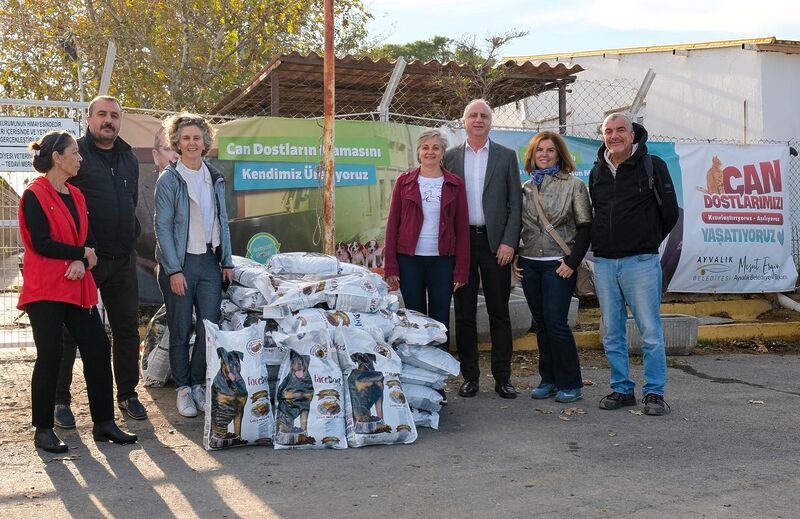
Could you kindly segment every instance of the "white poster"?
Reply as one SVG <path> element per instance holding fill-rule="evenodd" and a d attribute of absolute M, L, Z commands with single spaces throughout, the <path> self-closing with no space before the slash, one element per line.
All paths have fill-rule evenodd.
<path fill-rule="evenodd" d="M 675 143 L 675 150 L 680 159 L 684 214 L 682 250 L 678 267 L 669 285 L 670 292 L 743 293 L 794 291 L 797 272 L 791 253 L 791 228 L 788 191 L 789 151 L 786 145 L 720 145 Z"/>

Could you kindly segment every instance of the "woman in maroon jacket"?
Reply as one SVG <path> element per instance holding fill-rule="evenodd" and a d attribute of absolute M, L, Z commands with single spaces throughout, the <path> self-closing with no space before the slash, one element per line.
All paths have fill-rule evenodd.
<path fill-rule="evenodd" d="M 453 292 L 468 282 L 469 272 L 469 228 L 466 190 L 462 179 L 441 167 L 447 141 L 436 128 L 423 131 L 417 141 L 417 156 L 420 166 L 400 175 L 395 184 L 386 230 L 385 249 L 385 274 L 387 282 L 393 287 L 399 285 L 406 308 L 421 312 L 449 327 L 450 304 Z M 447 351 L 449 347 L 449 338 L 441 347 Z"/>
<path fill-rule="evenodd" d="M 96 307 L 98 299 L 96 286 L 90 271 L 97 262 L 89 230 L 87 208 L 84 198 L 77 188 L 65 182 L 76 175 L 82 160 L 75 140 L 68 132 L 53 131 L 29 146 L 33 154 L 33 167 L 44 175 L 35 179 L 26 189 L 21 198 L 19 209 L 20 233 L 24 245 L 23 282 L 18 307 L 28 313 L 37 353 L 31 384 L 32 423 L 35 427 L 34 446 L 49 452 L 66 452 L 69 448 L 53 431 L 56 384 L 62 352 L 62 327 L 66 326 L 78 344 L 82 358 L 95 440 L 124 444 L 136 442 L 138 436 L 121 431 L 115 423 L 110 350 L 110 345 Z"/>

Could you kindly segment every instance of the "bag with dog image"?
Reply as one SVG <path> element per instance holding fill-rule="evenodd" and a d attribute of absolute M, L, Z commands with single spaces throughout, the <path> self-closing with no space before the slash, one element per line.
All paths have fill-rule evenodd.
<path fill-rule="evenodd" d="M 347 447 L 342 363 L 347 371 L 353 365 L 347 360 L 346 351 L 340 351 L 325 331 L 313 331 L 305 334 L 290 336 L 286 342 L 290 352 L 279 371 L 276 393 L 276 422 L 275 449 L 321 449 L 326 448 L 343 449 Z"/>
<path fill-rule="evenodd" d="M 369 331 L 358 329 L 338 328 L 333 339 L 340 347 L 344 346 L 355 366 L 346 374 L 345 393 L 345 402 L 348 446 L 355 447 L 383 444 L 413 443 L 417 437 L 416 427 L 399 376 L 402 366 L 399 358 L 388 344 L 384 342 L 378 330 Z"/>
<path fill-rule="evenodd" d="M 246 445 L 271 445 L 275 431 L 275 421 L 268 383 L 267 366 L 263 357 L 265 321 L 260 321 L 251 326 L 235 331 L 221 331 L 216 324 L 204 319 L 206 334 L 206 357 L 207 361 L 205 422 L 203 444 L 206 451 Z"/>
<path fill-rule="evenodd" d="M 396 311 L 397 325 L 389 337 L 388 341 L 391 345 L 396 346 L 402 343 L 425 345 L 434 344 L 441 344 L 447 340 L 447 328 L 441 323 L 423 314 L 409 309 L 403 308 Z"/>
<path fill-rule="evenodd" d="M 396 326 L 396 320 L 393 312 L 386 310 L 380 310 L 374 313 L 348 312 L 337 310 L 326 311 L 318 308 L 302 309 L 291 315 L 278 320 L 279 327 L 286 333 L 304 333 L 314 330 L 327 330 L 332 334 L 338 327 L 368 329 L 379 329 L 384 340 L 389 336 Z"/>
<path fill-rule="evenodd" d="M 431 428 L 435 430 L 438 430 L 440 416 L 438 412 L 430 412 L 416 409 L 412 409 L 412 414 L 414 418 L 415 424 L 418 427 L 424 427 Z"/>
<path fill-rule="evenodd" d="M 416 384 L 405 384 L 404 386 L 409 405 L 412 409 L 425 411 L 431 413 L 438 413 L 441 408 L 442 395 L 437 391 L 429 387 Z"/>

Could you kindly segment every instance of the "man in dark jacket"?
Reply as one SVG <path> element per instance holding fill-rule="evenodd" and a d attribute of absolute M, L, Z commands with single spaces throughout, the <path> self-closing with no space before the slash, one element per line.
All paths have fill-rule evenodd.
<path fill-rule="evenodd" d="M 660 314 L 662 276 L 658 248 L 677 221 L 678 209 L 675 191 L 666 165 L 662 159 L 647 153 L 647 132 L 640 124 L 633 124 L 624 114 L 611 114 L 602 125 L 604 143 L 598 151 L 598 158 L 590 174 L 589 185 L 594 214 L 591 236 L 592 248 L 595 258 L 595 286 L 605 328 L 603 344 L 611 370 L 611 393 L 600 400 L 600 408 L 610 410 L 636 405 L 635 383 L 630 379 L 626 331 L 627 303 L 635 319 L 643 342 L 644 385 L 643 394 L 644 413 L 650 415 L 665 415 L 671 410 L 663 398 L 666 379 L 666 360 Z"/>
<path fill-rule="evenodd" d="M 139 379 L 138 288 L 134 246 L 141 229 L 135 214 L 138 197 L 139 163 L 130 146 L 119 137 L 122 114 L 120 103 L 112 96 L 99 96 L 91 101 L 88 110 L 86 134 L 77 141 L 82 161 L 78 175 L 68 181 L 79 188 L 86 199 L 89 215 L 90 227 L 95 239 L 98 262 L 92 273 L 99 289 L 112 331 L 113 343 L 112 355 L 118 406 L 133 419 L 144 419 L 148 414 L 138 399 L 135 389 Z M 72 339 L 65 335 L 63 354 L 57 389 L 55 417 L 57 425 L 64 428 L 74 427 L 75 421 L 69 406 L 71 398 L 70 389 L 76 346 Z"/>
<path fill-rule="evenodd" d="M 479 99 L 470 102 L 465 108 L 463 121 L 467 136 L 466 142 L 447 151 L 444 158 L 444 167 L 465 180 L 470 228 L 470 281 L 454 294 L 456 328 L 456 339 L 464 382 L 458 391 L 461 397 L 474 397 L 479 391 L 479 376 L 476 314 L 479 284 L 483 289 L 489 321 L 492 346 L 491 368 L 495 383 L 495 390 L 502 398 L 516 398 L 517 392 L 510 380 L 513 345 L 509 312 L 511 265 L 519 239 L 521 206 L 521 188 L 518 159 L 515 152 L 490 140 L 489 136 L 492 120 L 492 109 L 485 100 Z"/>

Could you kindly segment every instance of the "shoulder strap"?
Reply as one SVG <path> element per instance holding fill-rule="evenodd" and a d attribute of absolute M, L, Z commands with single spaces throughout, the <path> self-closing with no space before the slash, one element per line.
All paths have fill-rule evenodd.
<path fill-rule="evenodd" d="M 648 185 L 649 189 L 653 191 L 657 203 L 659 207 L 662 205 L 662 199 L 660 193 L 656 187 L 654 178 L 652 156 L 648 153 L 643 157 L 644 163 L 645 171 L 648 178 Z"/>
<path fill-rule="evenodd" d="M 538 188 L 534 185 L 532 187 L 534 201 L 540 220 L 544 225 L 544 228 L 560 247 L 567 255 L 571 254 L 571 250 L 554 228 L 545 215 L 543 208 L 540 201 L 540 196 Z"/>

